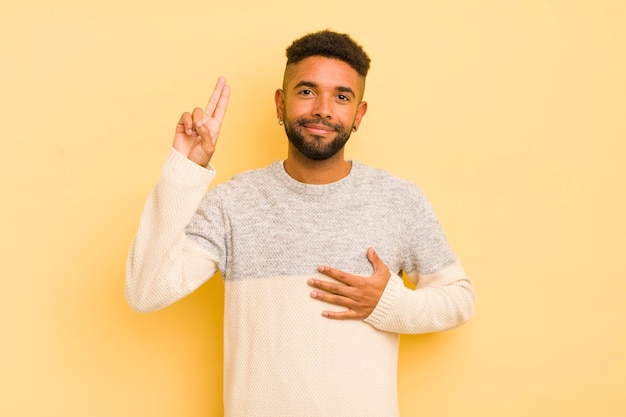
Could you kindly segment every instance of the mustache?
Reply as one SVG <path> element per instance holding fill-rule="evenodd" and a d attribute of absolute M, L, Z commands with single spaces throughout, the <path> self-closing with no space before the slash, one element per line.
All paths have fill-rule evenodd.
<path fill-rule="evenodd" d="M 321 118 L 317 118 L 307 119 L 301 118 L 296 121 L 297 125 L 299 126 L 303 126 L 309 124 L 316 124 L 323 125 L 332 129 L 338 131 L 342 130 L 342 125 L 338 124 L 334 124 L 329 122 L 326 120 Z"/>

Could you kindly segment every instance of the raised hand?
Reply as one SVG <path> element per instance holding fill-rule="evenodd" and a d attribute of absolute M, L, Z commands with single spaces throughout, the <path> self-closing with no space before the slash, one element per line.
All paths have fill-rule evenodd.
<path fill-rule="evenodd" d="M 226 81 L 224 77 L 219 77 L 213 92 L 204 112 L 201 108 L 195 108 L 192 113 L 187 112 L 183 113 L 176 127 L 176 131 L 173 144 L 174 149 L 194 162 L 202 166 L 207 166 L 215 150 L 215 147 L 223 120 L 227 107 L 230 94 L 230 87 L 226 85 Z"/>
<path fill-rule="evenodd" d="M 337 306 L 346 307 L 347 311 L 323 311 L 322 316 L 334 319 L 365 319 L 372 313 L 381 297 L 391 275 L 388 268 L 381 260 L 373 249 L 369 248 L 367 252 L 368 259 L 374 268 L 373 276 L 367 277 L 355 275 L 325 266 L 320 266 L 317 271 L 338 281 L 338 283 L 311 278 L 307 284 L 322 291 L 315 290 L 311 292 L 311 297 Z"/>

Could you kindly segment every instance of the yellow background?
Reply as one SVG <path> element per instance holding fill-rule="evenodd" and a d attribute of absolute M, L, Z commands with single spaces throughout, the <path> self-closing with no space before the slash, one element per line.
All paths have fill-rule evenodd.
<path fill-rule="evenodd" d="M 366 94 L 370 110 L 346 149 L 348 156 L 416 181 L 431 199 L 453 247 L 476 284 L 478 299 L 476 318 L 462 328 L 439 334 L 402 337 L 399 368 L 400 403 L 403 416 L 594 416 L 626 416 L 625 253 L 626 225 L 626 3 L 620 0 L 340 1 L 294 2 L 290 0 L 249 1 L 39 0 L 0 5 L 0 91 L 2 282 L 0 309 L 0 416 L 220 416 L 222 407 L 222 282 L 216 278 L 189 297 L 158 313 L 140 314 L 130 310 L 123 297 L 125 259 L 146 195 L 157 180 L 180 112 L 204 105 L 218 75 L 227 75 L 233 95 L 214 161 L 220 182 L 245 169 L 263 166 L 286 155 L 286 140 L 274 117 L 273 92 L 281 83 L 285 46 L 307 32 L 328 28 L 352 34 L 373 58 Z"/>

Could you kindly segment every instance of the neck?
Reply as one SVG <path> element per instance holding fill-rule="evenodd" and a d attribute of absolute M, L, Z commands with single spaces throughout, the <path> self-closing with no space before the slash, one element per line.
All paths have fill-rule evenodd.
<path fill-rule="evenodd" d="M 318 161 L 307 158 L 297 152 L 292 152 L 291 148 L 288 156 L 283 165 L 286 172 L 294 179 L 302 183 L 319 185 L 332 183 L 340 180 L 349 174 L 352 166 L 351 162 L 345 161 L 343 154 L 343 149 L 329 159 Z"/>

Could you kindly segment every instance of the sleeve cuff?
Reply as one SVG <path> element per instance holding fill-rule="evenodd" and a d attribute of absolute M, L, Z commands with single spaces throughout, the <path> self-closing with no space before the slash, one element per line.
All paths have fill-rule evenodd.
<path fill-rule="evenodd" d="M 390 312 L 398 302 L 398 299 L 402 297 L 403 292 L 406 288 L 401 277 L 391 272 L 391 276 L 376 307 L 373 312 L 363 321 L 378 329 L 383 322 L 383 321 L 388 318 Z"/>
<path fill-rule="evenodd" d="M 162 174 L 163 178 L 167 180 L 170 176 L 179 177 L 183 177 L 191 185 L 195 183 L 199 185 L 206 185 L 212 181 L 216 175 L 216 171 L 210 164 L 206 167 L 203 167 L 190 160 L 172 147 L 167 156 Z"/>

